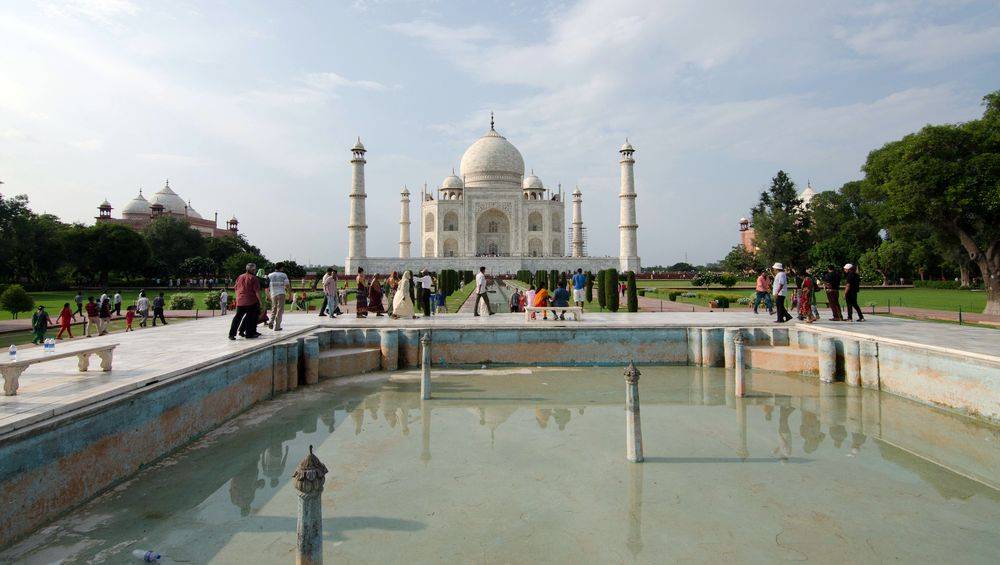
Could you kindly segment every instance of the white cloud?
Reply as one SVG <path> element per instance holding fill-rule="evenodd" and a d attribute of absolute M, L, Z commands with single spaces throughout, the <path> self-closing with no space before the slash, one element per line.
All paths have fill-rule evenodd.
<path fill-rule="evenodd" d="M 137 5 L 129 0 L 63 0 L 45 4 L 46 11 L 51 15 L 67 17 L 82 17 L 103 25 L 116 25 L 119 19 L 128 16 L 134 16 L 138 11 Z"/>
<path fill-rule="evenodd" d="M 340 88 L 359 88 L 364 90 L 381 91 L 388 90 L 385 85 L 375 81 L 367 80 L 352 80 L 333 72 L 307 73 L 301 82 L 314 89 L 322 91 L 331 91 Z"/>

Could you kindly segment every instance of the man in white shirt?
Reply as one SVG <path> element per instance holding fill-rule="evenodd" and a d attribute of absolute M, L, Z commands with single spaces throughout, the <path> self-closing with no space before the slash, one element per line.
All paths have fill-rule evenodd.
<path fill-rule="evenodd" d="M 787 275 L 784 270 L 783 264 L 775 262 L 772 267 L 775 274 L 772 286 L 772 294 L 774 294 L 777 313 L 776 323 L 783 323 L 793 318 L 785 308 L 785 301 L 787 290 Z"/>
<path fill-rule="evenodd" d="M 146 296 L 144 291 L 140 291 L 139 296 L 136 302 L 136 309 L 137 313 L 141 318 L 139 325 L 141 327 L 146 327 L 149 315 L 149 308 L 150 304 L 149 300 Z"/>
<path fill-rule="evenodd" d="M 433 280 L 426 268 L 421 271 L 421 276 L 417 279 L 420 284 L 420 296 L 419 298 L 424 315 L 424 317 L 430 317 L 430 301 L 431 291 L 433 284 Z"/>
<path fill-rule="evenodd" d="M 116 291 L 113 298 L 113 307 L 116 315 L 119 316 L 121 315 L 121 311 L 122 303 L 123 299 L 121 294 L 117 291 Z"/>
<path fill-rule="evenodd" d="M 275 271 L 268 275 L 269 285 L 268 293 L 272 303 L 272 310 L 268 326 L 275 331 L 282 331 L 281 325 L 286 299 L 286 295 L 290 288 L 290 282 L 288 276 L 283 272 L 284 264 L 279 262 L 275 266 Z"/>
<path fill-rule="evenodd" d="M 474 307 L 474 316 L 479 316 L 479 304 L 481 300 L 485 303 L 489 315 L 494 315 L 490 306 L 487 291 L 487 279 L 485 273 L 485 266 L 481 266 L 476 276 L 476 287 L 475 291 L 477 295 Z"/>
<path fill-rule="evenodd" d="M 223 288 L 220 293 L 220 303 L 221 315 L 227 315 L 228 307 L 228 294 L 225 288 Z"/>

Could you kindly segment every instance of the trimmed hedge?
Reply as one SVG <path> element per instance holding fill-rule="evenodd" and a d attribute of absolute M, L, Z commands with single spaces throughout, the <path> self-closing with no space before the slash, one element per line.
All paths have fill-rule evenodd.
<path fill-rule="evenodd" d="M 634 271 L 627 271 L 627 312 L 638 312 L 637 288 L 636 285 L 636 277 Z"/>

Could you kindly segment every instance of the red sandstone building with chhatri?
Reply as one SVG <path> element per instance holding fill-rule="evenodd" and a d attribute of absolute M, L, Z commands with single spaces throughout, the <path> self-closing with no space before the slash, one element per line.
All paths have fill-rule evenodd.
<path fill-rule="evenodd" d="M 214 219 L 204 219 L 191 205 L 190 200 L 186 202 L 170 188 L 168 179 L 163 188 L 154 194 L 152 200 L 147 200 L 140 189 L 139 194 L 123 208 L 120 219 L 112 217 L 112 205 L 106 200 L 98 207 L 100 215 L 95 218 L 98 223 L 114 223 L 128 226 L 138 231 L 142 230 L 158 217 L 172 217 L 187 222 L 191 227 L 207 237 L 220 237 L 238 234 L 238 220 L 233 216 L 222 229 L 218 225 L 218 215 L 216 211 Z"/>

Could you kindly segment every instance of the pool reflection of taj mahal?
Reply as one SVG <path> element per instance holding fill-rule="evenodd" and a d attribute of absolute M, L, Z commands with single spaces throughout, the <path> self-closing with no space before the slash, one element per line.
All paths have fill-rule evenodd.
<path fill-rule="evenodd" d="M 624 271 L 639 271 L 640 265 L 637 249 L 633 146 L 627 140 L 619 149 L 620 177 L 620 251 L 619 256 L 588 257 L 582 214 L 582 191 L 577 187 L 572 194 L 572 222 L 566 230 L 567 195 L 560 186 L 555 190 L 546 187 L 532 169 L 526 176 L 524 160 L 519 150 L 497 131 L 491 118 L 490 130 L 467 149 L 462 157 L 459 172 L 452 171 L 435 191 L 421 190 L 416 244 L 422 256 L 414 258 L 411 253 L 410 218 L 410 192 L 404 187 L 401 194 L 399 257 L 369 257 L 366 250 L 365 189 L 364 169 L 366 149 L 359 139 L 352 149 L 352 181 L 348 253 L 346 269 L 349 273 L 362 266 L 371 272 L 427 268 L 475 269 L 484 264 L 493 273 L 512 273 L 522 269 L 597 270 L 614 267 Z"/>

